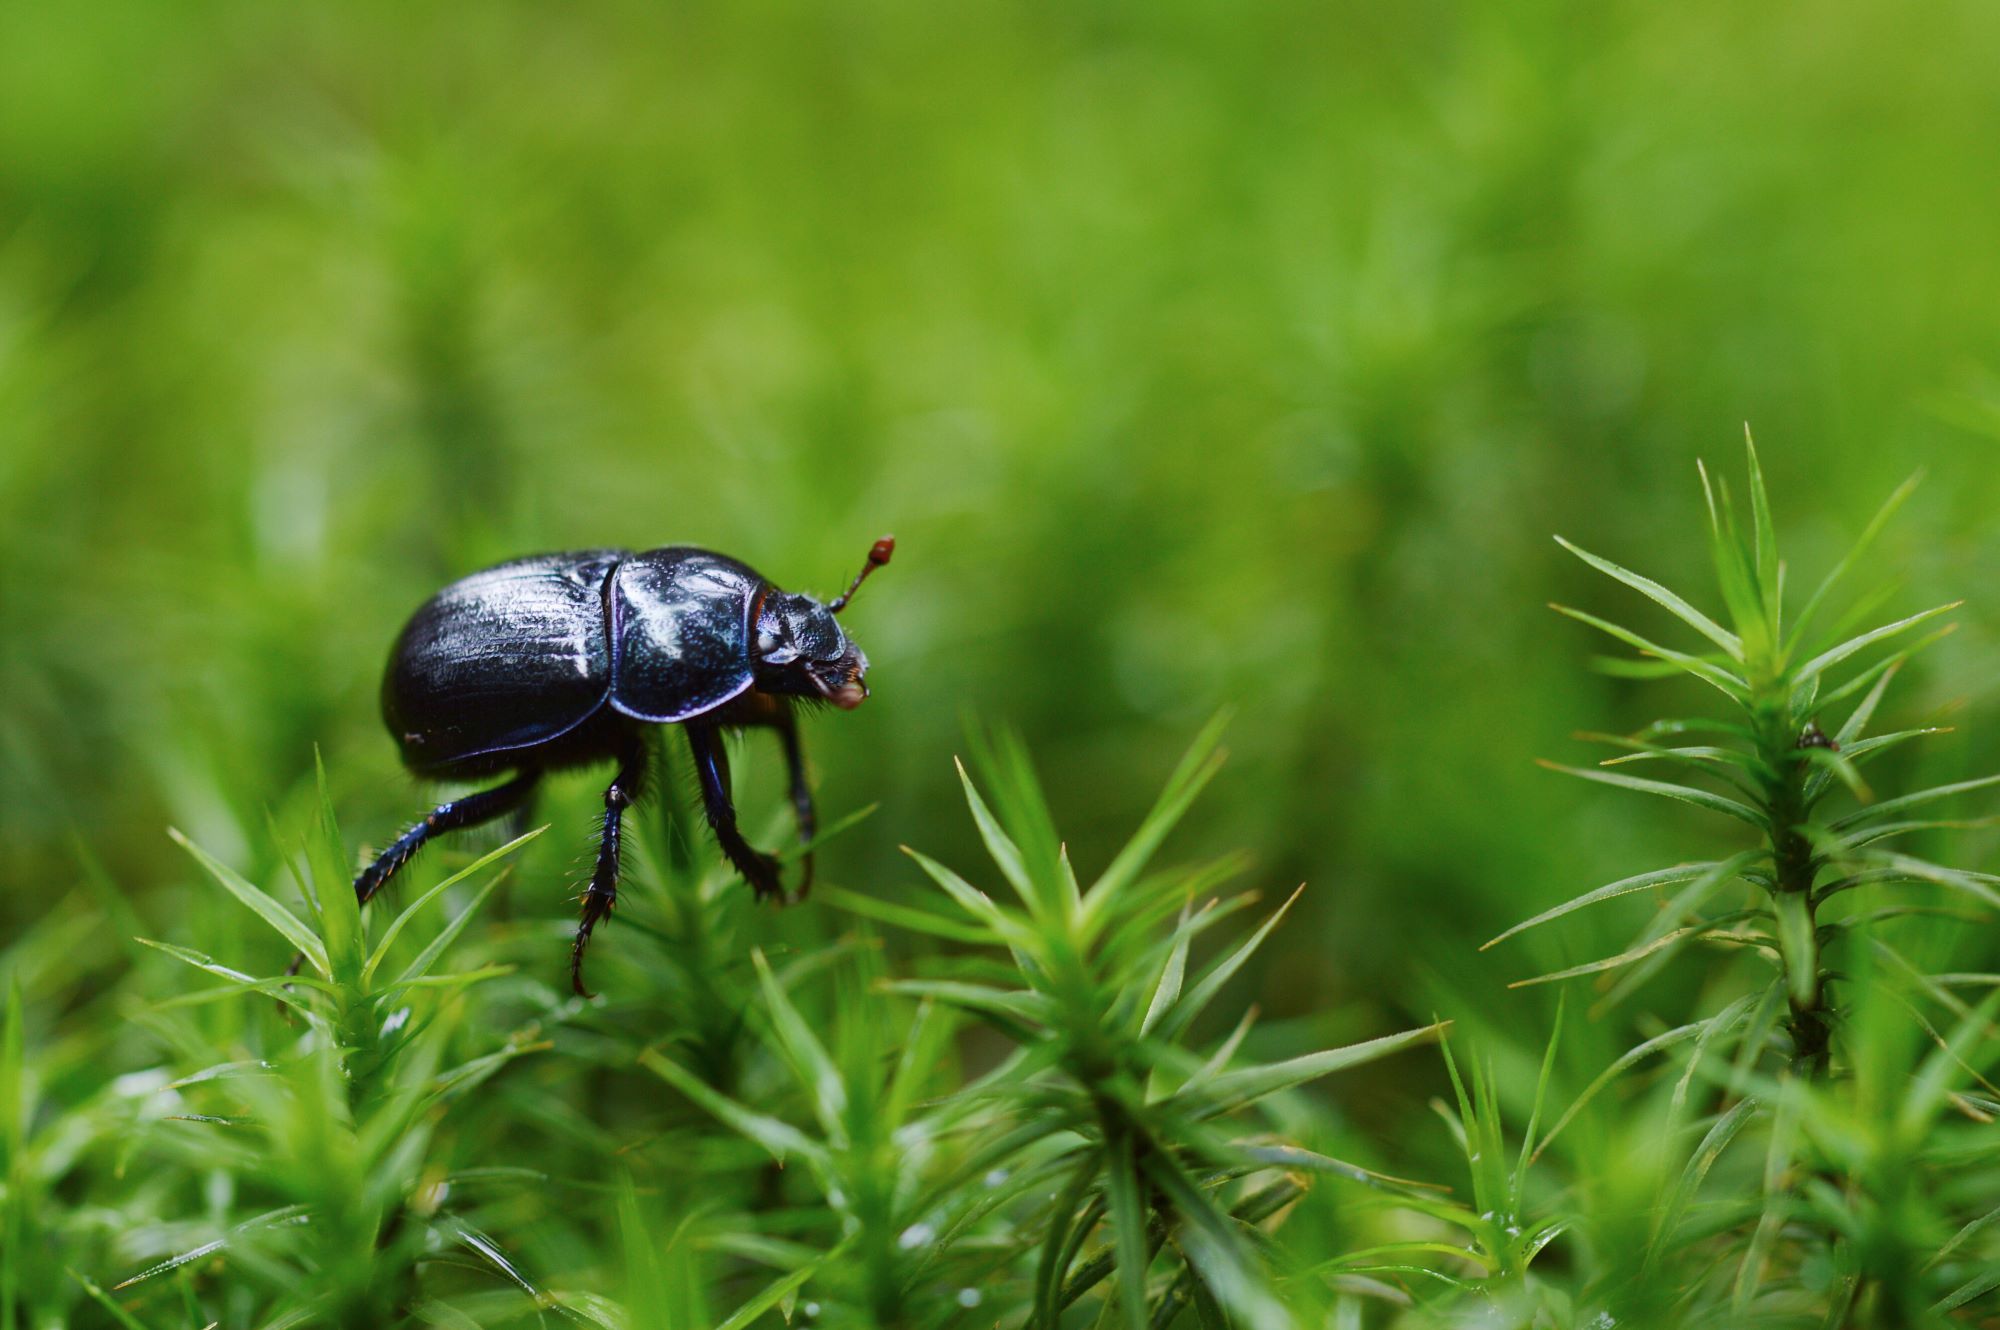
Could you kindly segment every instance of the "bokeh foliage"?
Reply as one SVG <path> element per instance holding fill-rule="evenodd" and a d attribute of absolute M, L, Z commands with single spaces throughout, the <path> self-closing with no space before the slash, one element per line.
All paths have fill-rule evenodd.
<path fill-rule="evenodd" d="M 1613 953 L 1645 922 L 1640 899 L 1482 958 L 1479 941 L 1590 884 L 1686 853 L 1695 818 L 1601 799 L 1533 768 L 1532 756 L 1578 760 L 1571 729 L 1625 732 L 1674 707 L 1573 667 L 1588 638 L 1536 608 L 1551 599 L 1615 618 L 1623 601 L 1546 539 L 1555 530 L 1677 587 L 1702 584 L 1694 456 L 1723 457 L 1753 421 L 1790 555 L 1807 575 L 1831 565 L 1888 491 L 1920 465 L 1931 475 L 1877 551 L 1903 611 L 1964 596 L 1960 631 L 1899 678 L 1892 725 L 1958 728 L 1869 772 L 1885 788 L 1958 780 L 1991 769 L 2000 501 L 2000 177 L 1983 167 L 2000 124 L 1999 15 L 1985 5 L 1346 4 L 839 5 L 277 6 L 0 5 L 0 920 L 27 1041 L 72 1071 L 36 1097 L 79 1106 L 113 1140 L 131 1105 L 105 1078 L 160 1066 L 162 1033 L 134 1014 L 184 981 L 139 935 L 231 958 L 270 945 L 163 836 L 167 824 L 261 882 L 311 802 L 315 743 L 349 836 L 377 844 L 420 806 L 373 714 L 377 671 L 396 624 L 444 578 L 525 549 L 693 540 L 736 552 L 788 586 L 831 591 L 883 530 L 902 551 L 854 611 L 877 697 L 808 733 L 828 815 L 882 806 L 825 853 L 830 881 L 893 902 L 928 891 L 896 846 L 967 864 L 980 854 L 947 763 L 968 708 L 1024 733 L 1079 864 L 1106 864 L 1195 728 L 1229 703 L 1232 762 L 1183 833 L 1189 856 L 1248 848 L 1261 886 L 1313 883 L 1238 986 L 1271 1014 L 1275 1056 L 1454 1016 L 1488 1043 L 1507 1110 L 1526 1117 L 1554 1001 L 1503 982 Z M 567 780 L 481 917 L 552 985 L 596 791 Z M 1448 1089 L 1433 1065 L 1406 1058 L 1354 1073 L 1340 1099 L 1397 1167 L 1452 1168 L 1423 1099 Z M 1593 1023 L 1570 1015 L 1558 1072 L 1581 1086 L 1639 1037 L 1704 1007 L 1700 969 L 1678 968 Z M 650 979 L 720 1077 L 745 1040 L 704 962 Z M 609 990 L 648 926 L 691 938 L 663 871 L 599 941 Z M 837 937 L 842 923 L 745 913 L 715 964 Z M 773 756 L 737 763 L 767 836 L 778 828 Z M 1931 850 L 1946 862 L 1991 869 L 1992 833 L 1974 828 Z M 582 1268 L 583 1227 L 533 1254 L 551 1269 Z M 1992 969 L 1993 943 L 1936 941 L 1964 969 Z M 665 865 L 675 842 L 655 824 L 637 838 Z M 651 1198 L 606 1199 L 643 1231 Z M 206 1040 L 241 1037 L 216 1006 Z"/>

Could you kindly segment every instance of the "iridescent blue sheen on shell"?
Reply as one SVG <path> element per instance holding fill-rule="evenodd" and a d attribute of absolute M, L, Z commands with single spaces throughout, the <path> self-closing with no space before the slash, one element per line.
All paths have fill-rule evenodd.
<path fill-rule="evenodd" d="M 718 708 L 748 690 L 754 681 L 751 641 L 757 604 L 769 586 L 758 573 L 732 558 L 692 547 L 670 547 L 629 557 L 614 570 L 609 583 L 611 639 L 615 645 L 611 670 L 611 704 L 621 713 L 646 722 L 677 723 Z"/>

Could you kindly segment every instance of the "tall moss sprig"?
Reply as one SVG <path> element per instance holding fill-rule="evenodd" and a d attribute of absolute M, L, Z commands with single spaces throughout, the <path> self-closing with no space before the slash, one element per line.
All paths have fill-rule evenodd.
<path fill-rule="evenodd" d="M 1711 550 L 1725 612 L 1720 622 L 1661 584 L 1562 540 L 1582 560 L 1663 608 L 1703 640 L 1683 651 L 1576 608 L 1555 607 L 1638 652 L 1603 664 L 1630 677 L 1693 676 L 1730 700 L 1722 714 L 1659 720 L 1628 736 L 1588 735 L 1621 750 L 1594 769 L 1549 765 L 1602 784 L 1698 806 L 1752 829 L 1751 843 L 1728 854 L 1630 875 L 1568 900 L 1506 931 L 1495 943 L 1602 901 L 1646 891 L 1663 893 L 1662 908 L 1619 954 L 1523 981 L 1530 984 L 1598 975 L 1615 1003 L 1697 941 L 1747 953 L 1764 963 L 1764 980 L 1713 1012 L 1660 1031 L 1621 1055 L 1568 1104 L 1535 1151 L 1540 1154 L 1598 1092 L 1652 1057 L 1680 1058 L 1648 1156 L 1659 1168 L 1639 1232 L 1598 1204 L 1596 1247 L 1638 1254 L 1606 1263 L 1586 1291 L 1614 1319 L 1743 1325 L 1780 1312 L 1869 1327 L 1923 1323 L 1991 1291 L 1973 1256 L 1992 1212 L 1990 1184 L 1966 1135 L 1990 1129 L 1996 1094 L 1983 1069 L 2000 1051 L 1993 1020 L 2000 993 L 1973 1007 L 1956 990 L 1993 990 L 2000 978 L 1986 973 L 1931 973 L 1896 947 L 1912 936 L 1934 947 L 1967 916 L 1927 898 L 1956 897 L 1983 923 L 2000 903 L 2000 876 L 1940 864 L 1906 848 L 1912 840 L 1964 825 L 1928 811 L 1952 797 L 2000 784 L 1995 775 L 1878 797 L 1862 773 L 1875 759 L 1937 728 L 1873 729 L 1889 683 L 1912 655 L 1945 635 L 1949 603 L 1863 629 L 1876 597 L 1828 625 L 1830 600 L 1913 489 L 1906 482 L 1790 618 L 1769 500 L 1754 449 L 1749 449 L 1747 531 L 1726 487 L 1703 474 Z M 1631 774 L 1634 763 L 1665 771 L 1665 779 Z"/>
<path fill-rule="evenodd" d="M 921 1052 L 885 1096 L 868 1075 L 840 1074 L 776 983 L 763 983 L 774 1038 L 814 1091 L 817 1134 L 807 1135 L 708 1092 L 663 1058 L 647 1063 L 738 1130 L 809 1164 L 851 1206 L 866 1175 L 883 1169 L 882 1140 L 966 1138 L 970 1152 L 951 1163 L 912 1149 L 895 1162 L 901 1181 L 875 1189 L 896 1202 L 847 1226 L 844 1244 L 812 1259 L 816 1271 L 876 1243 L 882 1279 L 815 1275 L 811 1288 L 841 1298 L 872 1282 L 875 1308 L 909 1312 L 943 1268 L 1014 1301 L 1020 1324 L 1040 1330 L 1078 1324 L 1083 1302 L 1098 1323 L 1147 1330 L 1191 1314 L 1202 1323 L 1289 1330 L 1295 1304 L 1318 1305 L 1334 1269 L 1280 1279 L 1267 1261 L 1268 1227 L 1302 1195 L 1311 1174 L 1364 1175 L 1363 1171 L 1274 1139 L 1254 1119 L 1263 1100 L 1437 1037 L 1435 1025 L 1270 1062 L 1244 1057 L 1250 1013 L 1212 1050 L 1195 1044 L 1199 1020 L 1284 919 L 1285 905 L 1202 967 L 1190 967 L 1193 944 L 1255 898 L 1210 895 L 1240 867 L 1236 856 L 1187 870 L 1153 870 L 1152 856 L 1220 766 L 1219 722 L 1202 732 L 1139 827 L 1094 881 L 1078 879 L 1021 742 L 1005 736 L 976 750 L 977 783 L 961 770 L 966 801 L 1003 890 L 992 896 L 940 862 L 908 852 L 943 893 L 940 907 L 892 905 L 855 892 L 827 892 L 837 905 L 979 952 L 937 959 L 938 976 L 887 981 L 883 995 L 914 999 L 918 1031 L 937 1030 L 946 1011 L 993 1026 L 1013 1047 L 997 1068 L 930 1107 L 908 1093 L 931 1058 Z M 883 1130 L 856 1131 L 851 1106 L 881 1101 L 901 1106 Z M 926 1237 L 900 1254 L 877 1239 L 899 1231 Z M 982 1175 L 1004 1180 L 969 1202 L 959 1193 Z M 1002 1213 L 1013 1221 L 996 1235 L 985 1221 Z"/>
<path fill-rule="evenodd" d="M 545 1298 L 476 1226 L 455 1189 L 450 1121 L 480 1086 L 511 1061 L 549 1046 L 519 1031 L 503 1039 L 475 1036 L 470 1056 L 457 1047 L 467 989 L 507 972 L 500 964 L 448 972 L 438 965 L 501 879 L 496 871 L 418 948 L 413 924 L 442 896 L 541 834 L 531 830 L 417 894 L 370 942 L 350 882 L 349 863 L 320 774 L 319 820 L 294 868 L 302 912 L 178 834 L 173 835 L 224 892 L 258 916 L 300 956 L 301 973 L 257 976 L 181 944 L 139 940 L 223 983 L 170 998 L 144 1014 L 148 1025 L 195 1067 L 164 1087 L 149 1147 L 194 1169 L 227 1161 L 232 1196 L 250 1215 L 221 1228 L 212 1215 L 140 1231 L 133 1243 L 157 1258 L 110 1291 L 129 1300 L 119 1313 L 126 1325 L 178 1301 L 202 1322 L 221 1320 L 219 1308 L 255 1288 L 277 1323 L 390 1324 L 428 1305 L 425 1271 L 459 1261 L 478 1269 L 489 1286 L 539 1302 Z M 234 1043 L 218 1045 L 185 1010 L 227 1001 L 247 1002 L 253 1015 Z"/>
<path fill-rule="evenodd" d="M 1780 557 L 1766 489 L 1753 445 L 1748 451 L 1749 528 L 1747 534 L 1727 487 L 1701 470 L 1713 556 L 1727 627 L 1658 582 L 1558 538 L 1570 553 L 1666 610 L 1705 642 L 1692 651 L 1671 647 L 1580 609 L 1556 604 L 1557 611 L 1601 631 L 1639 654 L 1603 663 L 1612 672 L 1639 677 L 1691 675 L 1729 699 L 1725 715 L 1658 720 L 1629 736 L 1587 735 L 1623 751 L 1594 768 L 1544 764 L 1595 782 L 1698 806 L 1753 829 L 1756 843 L 1729 855 L 1624 877 L 1525 920 L 1487 946 L 1601 901 L 1641 891 L 1673 888 L 1675 895 L 1620 954 L 1522 982 L 1530 984 L 1621 971 L 1610 1000 L 1628 993 L 1688 944 L 1704 940 L 1751 949 L 1771 964 L 1769 1000 L 1739 1003 L 1675 1036 L 1727 1042 L 1763 1039 L 1774 1026 L 1784 1032 L 1792 1065 L 1808 1076 L 1826 1071 L 1841 1010 L 1823 950 L 1835 933 L 1821 917 L 1830 899 L 1867 884 L 1936 884 L 1990 906 L 2000 903 L 1992 878 L 1930 862 L 1890 847 L 1893 840 L 1940 825 L 1909 814 L 1959 793 L 2000 783 L 1998 775 L 1877 800 L 1861 774 L 1865 764 L 1937 727 L 1874 733 L 1869 729 L 1891 679 L 1908 658 L 1951 630 L 1948 624 L 1911 638 L 1959 603 L 1939 605 L 1856 633 L 1853 623 L 1873 602 L 1824 627 L 1832 594 L 1861 561 L 1914 486 L 1914 479 L 1897 490 L 1791 619 L 1785 615 L 1786 568 Z M 1715 906 L 1737 882 L 1754 888 L 1748 904 L 1717 910 Z M 1625 768 L 1643 762 L 1669 771 L 1666 780 L 1632 774 Z M 1834 812 L 1830 799 L 1845 790 L 1855 806 Z M 1894 650 L 1863 664 L 1872 648 L 1893 644 Z"/>

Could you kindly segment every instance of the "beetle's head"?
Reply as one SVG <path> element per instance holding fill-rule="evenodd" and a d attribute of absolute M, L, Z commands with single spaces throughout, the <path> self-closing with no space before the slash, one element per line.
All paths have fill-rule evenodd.
<path fill-rule="evenodd" d="M 859 705 L 867 696 L 865 676 L 868 666 L 866 657 L 845 634 L 830 607 L 811 596 L 773 592 L 766 596 L 756 626 L 757 680 L 761 690 L 824 700 L 848 710 Z"/>
<path fill-rule="evenodd" d="M 808 595 L 772 592 L 763 599 L 756 623 L 756 671 L 758 686 L 765 691 L 820 699 L 849 710 L 869 696 L 865 681 L 868 664 L 865 654 L 845 634 L 837 618 L 867 575 L 889 561 L 895 544 L 892 537 L 876 541 L 862 569 L 845 592 L 828 605 Z"/>

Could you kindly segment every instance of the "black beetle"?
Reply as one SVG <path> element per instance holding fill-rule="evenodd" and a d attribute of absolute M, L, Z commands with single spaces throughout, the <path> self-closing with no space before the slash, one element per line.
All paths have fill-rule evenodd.
<path fill-rule="evenodd" d="M 750 726 L 774 727 L 785 746 L 799 838 L 808 845 L 815 834 L 815 814 L 796 728 L 794 700 L 829 702 L 848 710 L 865 699 L 867 660 L 834 619 L 871 571 L 889 562 L 895 542 L 888 536 L 876 542 L 852 584 L 831 603 L 780 591 L 749 566 L 718 553 L 682 545 L 643 552 L 600 550 L 534 556 L 505 563 L 453 582 L 416 610 L 393 648 L 382 688 L 382 714 L 408 768 L 420 777 L 456 781 L 513 771 L 506 783 L 441 804 L 379 854 L 353 883 L 364 904 L 435 834 L 482 824 L 525 806 L 544 772 L 615 759 L 595 869 L 586 890 L 571 959 L 572 988 L 583 996 L 582 961 L 591 931 L 614 907 L 619 869 L 622 813 L 640 793 L 647 765 L 647 727 L 679 723 L 688 737 L 707 819 L 725 855 L 760 897 L 783 897 L 777 860 L 752 848 L 738 832 L 722 730 Z M 810 852 L 803 859 L 800 898 L 811 884 Z"/>

